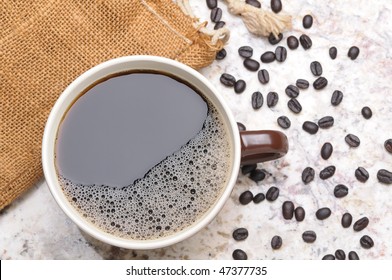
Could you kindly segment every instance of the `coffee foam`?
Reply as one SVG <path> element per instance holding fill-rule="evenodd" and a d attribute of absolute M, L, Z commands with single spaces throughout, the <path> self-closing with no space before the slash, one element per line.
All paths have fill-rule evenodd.
<path fill-rule="evenodd" d="M 118 187 L 102 185 L 88 185 L 76 184 L 58 174 L 60 184 L 69 201 L 81 214 L 84 218 L 102 230 L 118 237 L 135 240 L 148 240 L 160 238 L 179 232 L 193 224 L 206 213 L 217 200 L 225 187 L 230 173 L 231 149 L 225 126 L 217 110 L 212 104 L 208 103 L 209 111 L 202 129 L 198 134 L 179 150 L 162 161 L 150 170 L 144 177 L 125 187 Z"/>

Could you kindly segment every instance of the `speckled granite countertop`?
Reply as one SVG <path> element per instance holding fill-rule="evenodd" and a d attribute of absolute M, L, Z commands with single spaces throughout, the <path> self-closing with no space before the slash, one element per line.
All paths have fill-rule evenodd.
<path fill-rule="evenodd" d="M 158 250 L 146 251 L 124 250 L 100 243 L 80 231 L 63 213 L 56 204 L 44 182 L 40 182 L 27 193 L 0 213 L 0 259 L 231 259 L 233 250 L 239 248 L 247 252 L 249 259 L 321 259 L 325 254 L 334 253 L 336 249 L 342 249 L 347 253 L 354 249 L 361 259 L 392 259 L 392 186 L 379 183 L 376 176 L 378 170 L 382 168 L 392 171 L 392 155 L 383 148 L 384 141 L 392 137 L 392 88 L 390 81 L 392 74 L 392 27 L 390 19 L 392 15 L 392 4 L 389 0 L 379 1 L 357 0 L 343 1 L 300 0 L 296 1 L 283 1 L 283 11 L 293 15 L 293 30 L 285 33 L 280 45 L 287 47 L 286 39 L 290 34 L 298 37 L 304 32 L 313 39 L 313 47 L 305 52 L 301 46 L 296 51 L 288 50 L 288 59 L 283 63 L 261 64 L 270 74 L 270 82 L 266 85 L 260 85 L 256 73 L 245 70 L 237 51 L 240 46 L 249 45 L 254 48 L 254 57 L 258 59 L 265 50 L 276 50 L 266 40 L 250 35 L 239 18 L 230 15 L 222 1 L 218 4 L 223 10 L 223 19 L 232 32 L 231 39 L 226 47 L 227 55 L 224 60 L 216 61 L 202 72 L 216 86 L 231 108 L 237 121 L 244 123 L 248 129 L 281 129 L 275 120 L 283 114 L 289 117 L 292 123 L 291 127 L 285 131 L 290 141 L 290 151 L 284 159 L 258 165 L 268 173 L 264 181 L 256 183 L 239 173 L 237 185 L 222 211 L 209 226 L 191 238 L 176 245 Z M 309 63 L 315 60 L 320 61 L 329 84 L 324 90 L 317 92 L 311 87 L 301 92 L 298 98 L 304 109 L 298 116 L 290 112 L 286 105 L 288 98 L 283 91 L 287 85 L 292 84 L 299 78 L 308 79 L 311 83 L 315 80 L 309 69 Z M 274 202 L 263 201 L 259 204 L 239 205 L 238 196 L 246 190 L 265 193 L 271 185 L 280 188 L 280 197 Z M 263 92 L 264 101 L 269 90 L 279 92 L 280 99 L 276 107 L 270 110 L 265 103 L 259 111 L 251 108 L 251 94 L 255 91 Z M 327 114 L 336 118 L 333 128 L 321 130 L 313 136 L 301 129 L 304 120 L 316 121 Z M 286 200 L 292 200 L 295 205 L 305 207 L 306 217 L 304 221 L 284 220 L 281 213 L 281 205 Z M 246 92 L 236 95 L 233 90 L 222 86 L 218 80 L 224 71 L 248 82 Z M 351 213 L 354 221 L 366 215 L 370 220 L 369 226 L 361 232 L 354 232 L 352 228 L 343 228 L 340 223 L 341 215 L 347 211 Z M 202 20 L 209 20 L 209 12 L 204 1 L 191 0 L 190 4 Z M 316 179 L 306 186 L 301 180 L 302 170 L 309 165 L 316 170 Z M 328 141 L 333 144 L 334 152 L 329 160 L 323 160 L 319 155 L 322 144 Z M 365 184 L 355 180 L 354 171 L 359 166 L 365 167 L 371 176 Z M 324 181 L 318 178 L 319 171 L 329 165 L 335 165 L 337 169 L 333 177 Z M 338 199 L 333 196 L 333 187 L 338 184 L 346 184 L 350 190 L 348 196 Z M 243 241 L 235 241 L 231 235 L 238 226 L 249 229 L 249 237 Z M 357 148 L 350 148 L 343 139 L 349 132 L 360 137 L 361 145 Z M 329 207 L 332 211 L 332 216 L 323 221 L 316 220 L 315 211 L 321 207 Z M 331 94 L 337 88 L 344 93 L 343 103 L 336 107 L 330 104 Z M 365 234 L 372 236 L 375 246 L 367 251 L 360 246 L 359 238 Z M 304 230 L 315 230 L 318 239 L 312 244 L 304 243 L 301 237 Z M 284 245 L 278 250 L 271 250 L 270 239 L 275 235 L 281 235 Z M 346 56 L 351 45 L 356 45 L 362 50 L 357 60 L 353 61 Z M 313 27 L 305 31 L 302 25 L 302 17 L 310 13 L 314 18 Z M 373 117 L 367 121 L 361 116 L 362 106 L 369 106 L 373 112 Z M 338 50 L 337 60 L 331 60 L 328 55 L 328 48 L 334 45 Z M 265 1 L 264 6 L 268 7 L 270 1 Z"/>

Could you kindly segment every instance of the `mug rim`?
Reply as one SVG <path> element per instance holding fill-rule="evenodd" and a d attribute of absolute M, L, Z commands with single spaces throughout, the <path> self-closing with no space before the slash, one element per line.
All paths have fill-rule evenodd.
<path fill-rule="evenodd" d="M 42 143 L 42 163 L 44 175 L 50 191 L 57 203 L 66 215 L 81 229 L 93 237 L 108 244 L 129 249 L 155 249 L 169 246 L 184 240 L 190 237 L 205 227 L 213 220 L 223 207 L 231 193 L 236 181 L 240 164 L 241 152 L 240 138 L 238 128 L 230 109 L 220 94 L 207 78 L 197 71 L 188 66 L 177 61 L 162 57 L 145 55 L 137 55 L 114 58 L 99 64 L 88 70 L 73 80 L 61 94 L 55 103 L 50 113 L 45 126 Z M 186 75 L 190 75 L 195 81 L 190 82 L 200 83 L 208 89 L 209 93 L 202 92 L 209 99 L 217 106 L 227 126 L 229 136 L 232 146 L 232 153 L 231 170 L 229 171 L 227 183 L 220 195 L 207 212 L 194 223 L 177 233 L 161 238 L 149 240 L 135 240 L 123 238 L 105 232 L 81 217 L 80 213 L 69 203 L 61 189 L 55 167 L 54 150 L 58 128 L 60 124 L 65 112 L 78 97 L 82 91 L 77 88 L 84 89 L 100 79 L 104 76 L 121 72 L 120 70 L 115 71 L 116 67 L 127 67 L 129 64 L 129 70 L 137 69 L 130 66 L 140 63 L 144 63 L 147 65 L 153 65 L 161 67 L 168 66 L 176 69 Z M 155 69 L 151 69 L 146 67 L 142 70 L 159 70 L 164 72 L 166 70 L 161 68 Z M 171 74 L 179 76 L 176 72 Z M 86 82 L 91 79 L 93 82 Z"/>

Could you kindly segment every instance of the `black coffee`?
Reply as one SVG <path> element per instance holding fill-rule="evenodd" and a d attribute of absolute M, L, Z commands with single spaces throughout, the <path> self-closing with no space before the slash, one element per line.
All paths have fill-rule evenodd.
<path fill-rule="evenodd" d="M 181 231 L 195 222 L 211 208 L 224 188 L 229 175 L 231 147 L 228 140 L 226 128 L 221 116 L 214 105 L 192 87 L 176 78 L 160 73 L 149 72 L 137 73 L 121 73 L 108 77 L 85 90 L 69 109 L 59 127 L 56 149 L 56 165 L 60 183 L 71 204 L 80 212 L 82 216 L 102 230 L 120 237 L 141 240 L 155 239 Z"/>

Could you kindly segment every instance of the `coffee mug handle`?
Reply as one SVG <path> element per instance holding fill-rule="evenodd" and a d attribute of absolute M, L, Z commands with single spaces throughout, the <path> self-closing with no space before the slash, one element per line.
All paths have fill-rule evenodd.
<path fill-rule="evenodd" d="M 260 130 L 258 131 L 240 131 L 241 147 L 241 164 L 245 165 L 268 161 L 272 160 L 277 159 L 285 155 L 288 151 L 288 140 L 285 134 L 282 133 L 282 132 L 270 130 Z"/>

